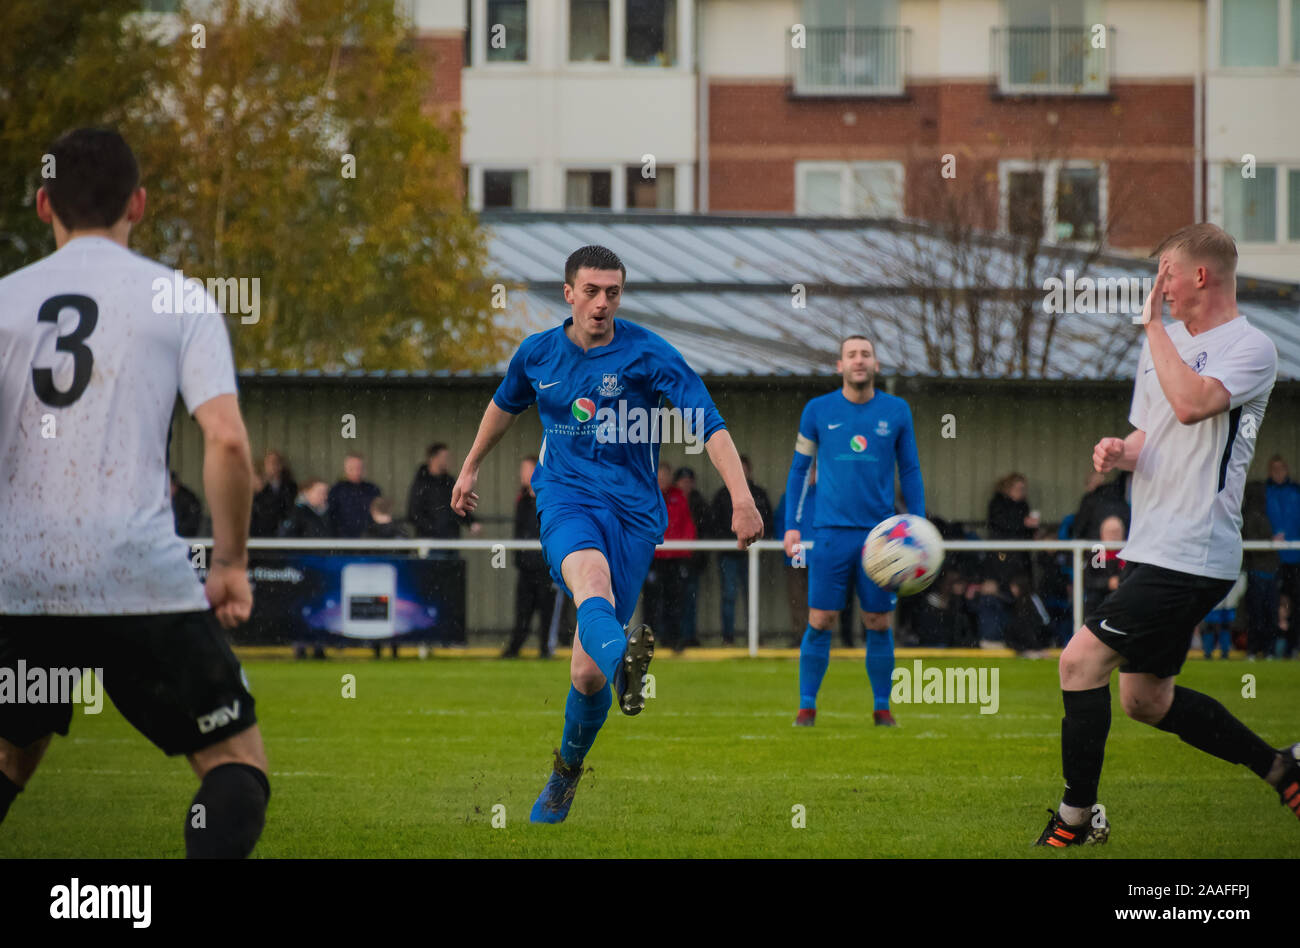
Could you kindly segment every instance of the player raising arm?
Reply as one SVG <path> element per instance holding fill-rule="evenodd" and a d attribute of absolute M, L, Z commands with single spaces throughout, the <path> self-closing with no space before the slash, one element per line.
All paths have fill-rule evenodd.
<path fill-rule="evenodd" d="M 731 527 L 742 549 L 760 537 L 764 529 L 734 445 L 704 385 L 673 347 L 655 333 L 616 317 L 626 274 L 622 261 L 605 247 L 589 246 L 574 252 L 566 261 L 564 295 L 573 312 L 563 325 L 526 338 L 512 359 L 505 377 L 487 408 L 453 491 L 452 508 L 460 515 L 476 508 L 478 498 L 474 490 L 482 462 L 517 416 L 536 401 L 545 432 L 533 478 L 543 551 L 553 579 L 575 600 L 578 621 L 562 739 L 551 776 L 531 811 L 532 822 L 561 822 L 566 818 L 588 752 L 611 707 L 611 685 L 625 714 L 634 715 L 643 710 L 645 677 L 654 651 L 653 632 L 644 624 L 626 633 L 656 545 L 663 540 L 667 512 L 657 482 L 659 444 L 672 419 L 661 410 L 665 396 L 679 412 L 685 437 L 701 439 L 735 501 Z"/>
<path fill-rule="evenodd" d="M 1117 467 L 1132 471 L 1132 529 L 1120 557 L 1129 563 L 1119 585 L 1086 620 L 1061 654 L 1059 675 L 1063 693 L 1062 754 L 1066 793 L 1036 844 L 1059 847 L 1107 842 L 1110 826 L 1097 794 L 1111 713 L 1110 677 L 1119 668 L 1121 705 L 1130 717 L 1176 735 L 1195 748 L 1250 769 L 1276 789 L 1285 804 L 1300 817 L 1300 744 L 1276 751 L 1212 697 L 1174 683 L 1189 650 L 1193 630 L 1232 587 L 1242 567 L 1241 504 L 1244 484 L 1276 373 L 1277 355 L 1272 341 L 1237 313 L 1235 291 L 1236 247 L 1231 237 L 1213 224 L 1186 226 L 1161 242 L 1158 277 L 1146 305 L 1145 341 L 1138 363 L 1130 420 L 1136 429 L 1125 438 L 1103 438 L 1094 449 L 1093 464 L 1100 473 Z M 1173 321 L 1166 329 L 1161 312 L 1168 299 Z"/>

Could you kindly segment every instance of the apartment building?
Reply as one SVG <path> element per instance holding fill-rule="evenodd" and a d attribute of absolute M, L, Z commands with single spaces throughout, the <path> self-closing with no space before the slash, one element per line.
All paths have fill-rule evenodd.
<path fill-rule="evenodd" d="M 439 57 L 440 75 L 451 63 L 460 63 L 458 96 L 465 116 L 462 150 L 469 199 L 474 208 L 654 210 L 695 211 L 696 117 L 695 0 L 415 0 L 413 8 L 420 38 Z M 455 98 L 456 83 L 448 79 L 434 93 L 439 105 Z"/>
<path fill-rule="evenodd" d="M 474 208 L 657 210 L 943 219 L 960 209 L 980 227 L 1141 252 L 1174 228 L 1199 219 L 1214 219 L 1239 236 L 1243 273 L 1300 278 L 1300 15 L 1300 0 L 410 0 L 420 38 L 435 60 L 437 106 L 463 110 L 466 190 Z"/>
<path fill-rule="evenodd" d="M 1205 103 L 1205 151 L 1208 193 L 1208 218 L 1229 230 L 1237 239 L 1243 273 L 1300 282 L 1300 0 L 1209 0 L 1206 54 Z"/>

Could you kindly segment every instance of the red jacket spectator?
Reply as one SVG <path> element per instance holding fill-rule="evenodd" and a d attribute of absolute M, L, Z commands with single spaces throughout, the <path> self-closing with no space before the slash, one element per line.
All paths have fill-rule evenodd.
<path fill-rule="evenodd" d="M 693 540 L 697 538 L 697 528 L 691 516 L 688 499 L 681 490 L 674 486 L 665 491 L 665 501 L 668 521 L 664 540 Z M 684 559 L 691 557 L 691 550 L 656 550 L 655 559 Z"/>

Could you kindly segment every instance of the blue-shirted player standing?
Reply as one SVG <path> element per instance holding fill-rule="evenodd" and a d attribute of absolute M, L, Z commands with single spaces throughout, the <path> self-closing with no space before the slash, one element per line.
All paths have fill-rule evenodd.
<path fill-rule="evenodd" d="M 679 353 L 659 335 L 625 320 L 615 321 L 627 270 L 617 256 L 605 247 L 589 246 L 574 252 L 566 261 L 564 295 L 574 314 L 561 326 L 529 336 L 521 344 L 487 409 L 453 490 L 452 507 L 460 515 L 478 506 L 475 486 L 482 461 L 521 412 L 536 401 L 545 433 L 533 479 L 543 550 L 552 575 L 575 601 L 578 621 L 562 739 L 552 774 L 531 811 L 531 822 L 561 823 L 567 815 L 587 754 L 610 709 L 612 686 L 624 714 L 634 715 L 644 709 L 644 681 L 654 650 L 653 634 L 645 624 L 625 633 L 657 544 L 663 540 L 667 517 L 657 478 L 659 443 L 673 439 L 673 423 L 684 438 L 701 439 L 733 498 L 732 528 L 742 549 L 762 536 L 763 524 L 747 484 L 737 450 L 703 383 Z M 675 421 L 664 413 L 665 398 L 681 413 Z"/>
<path fill-rule="evenodd" d="M 895 513 L 895 463 L 907 512 L 925 516 L 924 493 L 910 410 L 905 400 L 875 389 L 874 381 L 879 369 L 872 342 L 863 336 L 850 336 L 842 342 L 837 368 L 844 380 L 841 389 L 810 400 L 802 413 L 787 489 L 785 551 L 792 557 L 810 515 L 817 537 L 807 556 L 809 575 L 809 619 L 801 645 L 799 710 L 794 724 L 811 727 L 815 720 L 816 698 L 829 663 L 831 631 L 845 602 L 848 582 L 856 581 L 866 638 L 866 667 L 874 698 L 874 720 L 877 725 L 897 725 L 888 707 L 895 659 L 891 620 L 897 596 L 873 584 L 861 567 L 861 550 L 871 529 Z M 807 474 L 816 456 L 818 485 L 815 511 L 804 507 Z"/>

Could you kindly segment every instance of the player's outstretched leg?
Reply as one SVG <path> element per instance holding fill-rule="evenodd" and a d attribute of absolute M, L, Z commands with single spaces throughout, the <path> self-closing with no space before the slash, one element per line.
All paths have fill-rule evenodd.
<path fill-rule="evenodd" d="M 817 696 L 828 667 L 832 635 L 830 630 L 817 630 L 810 622 L 806 627 L 800 650 L 799 685 L 800 695 L 799 711 L 794 722 L 794 726 L 813 726 L 815 721 Z"/>
<path fill-rule="evenodd" d="M 866 642 L 865 664 L 873 696 L 873 721 L 878 726 L 898 726 L 889 708 L 895 659 L 894 642 L 891 628 L 886 624 L 884 628 L 872 628 L 868 623 L 879 625 L 881 621 L 888 622 L 886 615 L 873 622 L 873 614 L 867 614 L 864 618 L 864 631 Z"/>
<path fill-rule="evenodd" d="M 1130 717 L 1179 736 L 1185 743 L 1228 762 L 1246 766 L 1278 791 L 1281 801 L 1300 818 L 1300 744 L 1278 751 L 1249 729 L 1220 703 L 1208 695 L 1172 683 L 1172 679 L 1156 679 L 1152 676 L 1136 674 L 1121 676 L 1121 698 L 1125 711 Z"/>

